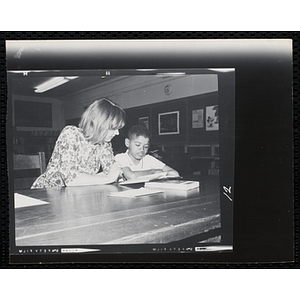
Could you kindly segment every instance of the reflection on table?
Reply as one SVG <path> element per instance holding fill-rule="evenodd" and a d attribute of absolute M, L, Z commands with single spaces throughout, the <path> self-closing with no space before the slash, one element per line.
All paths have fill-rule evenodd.
<path fill-rule="evenodd" d="M 219 189 L 217 182 L 200 182 L 200 188 L 188 191 L 178 191 L 166 190 L 162 193 L 131 198 L 111 197 L 110 193 L 141 187 L 141 185 L 135 186 L 106 185 L 79 187 L 53 188 L 43 189 L 14 191 L 19 194 L 39 200 L 44 204 L 15 208 L 15 230 L 16 246 L 61 245 L 133 244 L 168 243 L 185 239 L 215 230 L 221 226 L 220 217 Z"/>

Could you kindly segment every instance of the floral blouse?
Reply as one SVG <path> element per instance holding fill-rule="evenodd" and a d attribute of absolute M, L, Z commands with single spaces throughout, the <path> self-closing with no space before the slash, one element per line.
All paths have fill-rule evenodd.
<path fill-rule="evenodd" d="M 66 126 L 62 131 L 57 140 L 51 157 L 45 172 L 36 179 L 31 188 L 44 188 L 58 186 L 67 186 L 67 184 L 73 180 L 80 174 L 95 174 L 102 171 L 107 175 L 112 165 L 115 162 L 112 147 L 110 142 L 105 142 L 101 144 L 94 144 L 86 140 L 81 129 L 75 126 Z"/>

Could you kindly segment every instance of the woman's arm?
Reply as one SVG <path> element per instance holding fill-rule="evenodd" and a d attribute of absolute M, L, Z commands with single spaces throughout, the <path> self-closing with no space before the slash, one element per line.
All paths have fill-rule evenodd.
<path fill-rule="evenodd" d="M 122 173 L 122 170 L 119 164 L 115 163 L 116 164 L 113 164 L 108 174 L 109 175 L 104 174 L 103 172 L 96 174 L 86 174 L 82 173 L 80 174 L 73 180 L 68 183 L 67 186 L 75 186 L 90 185 L 105 184 L 109 184 L 117 181 L 117 180 Z"/>
<path fill-rule="evenodd" d="M 90 185 L 105 184 L 109 184 L 114 182 L 115 180 L 102 172 L 102 173 L 97 174 L 93 175 L 87 174 L 81 174 L 77 176 L 77 178 L 71 181 L 66 185 L 69 186 L 77 186 Z"/>

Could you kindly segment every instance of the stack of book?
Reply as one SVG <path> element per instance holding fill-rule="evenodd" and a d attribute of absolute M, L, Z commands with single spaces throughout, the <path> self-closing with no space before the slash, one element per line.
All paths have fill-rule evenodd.
<path fill-rule="evenodd" d="M 199 182 L 197 181 L 187 181 L 179 179 L 174 179 L 172 180 L 153 181 L 147 182 L 145 184 L 145 188 L 147 188 L 151 189 L 151 188 L 163 190 L 165 189 L 172 190 L 177 190 L 186 191 L 194 189 L 199 188 Z"/>

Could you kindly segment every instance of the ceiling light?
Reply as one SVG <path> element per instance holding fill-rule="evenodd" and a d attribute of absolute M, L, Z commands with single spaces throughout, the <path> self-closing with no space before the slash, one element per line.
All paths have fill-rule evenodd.
<path fill-rule="evenodd" d="M 186 73 L 184 72 L 165 72 L 163 73 L 157 73 L 158 76 L 163 76 L 161 77 L 168 76 L 175 76 L 182 75 L 186 75 Z"/>
<path fill-rule="evenodd" d="M 56 77 L 52 78 L 41 84 L 35 87 L 34 88 L 36 93 L 42 93 L 46 91 L 50 90 L 59 86 L 70 81 L 71 80 L 78 78 L 78 76 L 72 76 L 70 77 Z"/>
<path fill-rule="evenodd" d="M 236 69 L 230 68 L 209 68 L 208 70 L 212 71 L 221 72 L 231 72 L 235 70 Z"/>

